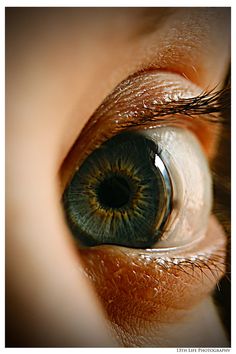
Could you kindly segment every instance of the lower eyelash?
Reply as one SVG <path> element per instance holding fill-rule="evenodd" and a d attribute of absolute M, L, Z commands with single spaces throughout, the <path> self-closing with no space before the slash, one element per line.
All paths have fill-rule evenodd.
<path fill-rule="evenodd" d="M 214 283 L 217 281 L 217 287 L 218 285 L 219 274 L 223 274 L 225 271 L 226 264 L 224 249 L 216 251 L 218 253 L 200 253 L 196 255 L 187 257 L 159 257 L 154 260 L 154 259 L 147 255 L 141 255 L 140 257 L 143 261 L 145 266 L 150 265 L 151 262 L 155 262 L 157 266 L 163 269 L 159 269 L 159 271 L 169 272 L 172 276 L 176 276 L 173 272 L 174 268 L 179 271 L 180 271 L 197 280 L 200 280 L 196 274 L 196 268 L 200 270 L 201 274 L 207 278 Z M 212 280 L 204 271 L 205 270 L 209 270 L 212 276 Z"/>

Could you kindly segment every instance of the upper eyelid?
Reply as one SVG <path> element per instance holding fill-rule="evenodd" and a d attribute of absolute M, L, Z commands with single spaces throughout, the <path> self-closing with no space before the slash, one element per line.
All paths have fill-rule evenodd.
<path fill-rule="evenodd" d="M 186 120 L 186 116 L 194 125 L 199 121 L 199 117 L 205 117 L 206 121 L 211 119 L 215 121 L 219 120 L 213 113 L 221 109 L 218 100 L 223 95 L 227 96 L 228 91 L 213 92 L 209 94 L 204 93 L 200 88 L 194 85 L 195 95 L 191 90 L 192 83 L 179 75 L 155 70 L 151 72 L 138 73 L 121 82 L 115 89 L 103 102 L 94 113 L 86 124 L 63 163 L 60 172 L 60 179 L 61 187 L 63 190 L 76 166 L 75 160 L 82 162 L 81 159 L 86 157 L 91 151 L 113 135 L 128 128 L 143 127 L 153 124 L 171 124 L 179 117 Z M 176 84 L 173 91 L 173 83 L 161 82 L 160 89 L 155 86 L 155 74 L 158 78 L 161 74 L 161 79 L 169 75 L 173 80 L 173 76 L 181 82 Z M 159 100 L 158 105 L 159 113 L 156 107 L 152 113 L 150 103 L 154 99 Z M 152 82 L 153 79 L 152 95 L 149 81 Z M 186 86 L 185 88 L 181 87 L 181 83 Z M 166 100 L 166 93 L 170 94 Z M 89 147 L 86 145 L 90 145 L 90 150 L 85 150 Z M 158 98 L 158 93 L 159 91 L 160 97 Z M 148 112 L 151 113 L 148 118 Z M 146 106 L 143 105 L 146 101 Z M 151 91 L 146 93 L 147 90 Z"/>
<path fill-rule="evenodd" d="M 141 112 L 135 112 L 126 118 L 135 118 L 135 120 L 130 120 L 123 124 L 124 127 L 134 127 L 144 125 L 153 121 L 154 123 L 159 118 L 166 117 L 174 115 L 185 115 L 188 119 L 194 118 L 203 120 L 214 123 L 224 123 L 223 117 L 214 113 L 221 113 L 228 109 L 230 98 L 230 89 L 229 86 L 218 91 L 211 90 L 210 92 L 204 91 L 200 94 L 194 97 L 186 98 L 178 97 L 167 102 L 159 102 L 158 100 L 154 100 L 153 104 L 147 104 L 144 100 Z M 122 116 L 120 112 L 118 116 Z"/>
<path fill-rule="evenodd" d="M 120 83 L 115 89 L 104 101 L 91 118 L 91 121 L 95 117 L 97 120 L 108 111 L 113 111 L 113 115 L 118 119 L 127 116 L 131 122 L 126 126 L 139 125 L 146 122 L 153 117 L 162 117 L 174 114 L 183 114 L 189 117 L 197 116 L 210 121 L 218 122 L 220 118 L 213 114 L 216 113 L 221 112 L 229 107 L 230 94 L 229 85 L 221 89 L 215 88 L 208 91 L 206 90 L 201 90 L 197 95 L 189 97 L 183 97 L 183 93 L 180 87 L 180 93 L 173 96 L 167 92 L 168 97 L 159 99 L 155 94 L 151 97 L 155 99 L 151 103 L 149 99 L 151 89 L 155 92 L 155 85 L 148 87 L 148 93 L 147 90 L 145 80 L 153 75 L 151 70 L 147 72 L 138 72 Z M 132 107 L 133 103 L 136 99 L 137 96 L 137 101 L 141 96 L 141 105 L 139 99 L 139 111 L 135 112 Z M 139 82 L 136 88 L 135 84 L 136 78 L 143 80 L 143 82 Z M 128 106 L 129 104 L 128 110 L 126 107 L 126 102 L 129 98 Z M 121 104 L 125 106 L 126 110 L 121 108 Z M 157 73 L 158 69 L 152 72 Z M 130 95 L 127 91 L 132 91 Z M 163 86 L 169 86 L 164 83 Z M 161 69 L 159 72 L 164 73 Z M 135 121 L 131 120 L 135 117 Z M 219 82 L 219 87 L 222 85 Z"/>

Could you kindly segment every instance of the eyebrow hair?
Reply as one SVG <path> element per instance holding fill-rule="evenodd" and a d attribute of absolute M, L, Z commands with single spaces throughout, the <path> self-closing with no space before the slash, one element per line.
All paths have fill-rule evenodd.
<path fill-rule="evenodd" d="M 181 98 L 160 104 L 146 105 L 144 103 L 142 112 L 139 112 L 135 117 L 135 122 L 133 119 L 121 124 L 122 126 L 129 127 L 133 127 L 143 125 L 154 122 L 159 118 L 169 116 L 168 121 L 174 121 L 178 120 L 178 115 L 184 116 L 190 119 L 194 119 L 196 117 L 210 123 L 217 123 L 228 124 L 229 120 L 225 118 L 224 112 L 225 113 L 230 111 L 231 97 L 229 84 L 221 90 L 215 91 L 213 89 L 210 91 L 203 91 L 200 95 L 189 98 Z"/>

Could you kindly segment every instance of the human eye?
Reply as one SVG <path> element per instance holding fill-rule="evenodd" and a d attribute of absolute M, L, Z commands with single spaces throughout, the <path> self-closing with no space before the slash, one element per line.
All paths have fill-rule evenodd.
<path fill-rule="evenodd" d="M 180 110 L 181 92 L 175 93 L 175 101 L 169 93 L 170 87 L 162 89 L 163 79 L 167 74 L 160 72 L 139 75 L 122 83 L 96 113 L 92 119 L 98 120 L 97 116 L 107 120 L 108 129 L 106 136 L 111 135 L 110 128 L 110 121 L 116 121 L 116 129 L 122 131 L 98 146 L 98 142 L 93 142 L 97 147 L 85 160 L 81 166 L 77 166 L 75 174 L 65 190 L 63 200 L 68 222 L 78 241 L 85 245 L 116 244 L 135 248 L 175 247 L 179 244 L 192 242 L 202 236 L 206 232 L 211 204 L 211 183 L 209 170 L 201 147 L 191 132 L 191 126 L 203 125 L 199 118 L 194 120 L 184 118 Z M 117 92 L 121 92 L 111 112 L 103 113 L 113 100 Z M 168 114 L 168 103 L 174 113 L 174 105 L 178 106 L 179 114 Z M 186 82 L 172 74 L 170 81 L 180 81 L 183 87 Z M 166 109 L 166 115 L 164 119 L 158 111 L 164 105 L 162 116 Z M 104 137 L 98 134 L 97 140 L 101 142 Z M 115 111 L 117 107 L 121 107 L 121 111 Z M 132 124 L 134 129 L 127 128 Z"/>
<path fill-rule="evenodd" d="M 111 323 L 123 345 L 147 345 L 144 333 L 154 325 L 159 327 L 160 336 L 166 329 L 166 323 L 174 323 L 186 317 L 187 310 L 200 303 L 202 299 L 214 289 L 216 283 L 224 273 L 224 255 L 225 238 L 219 225 L 211 214 L 212 202 L 212 183 L 209 163 L 212 158 L 212 148 L 220 119 L 220 112 L 226 99 L 227 89 L 216 92 L 204 92 L 180 75 L 155 70 L 136 74 L 121 83 L 105 100 L 90 119 L 65 160 L 61 169 L 62 201 L 67 222 L 84 263 L 85 270 L 93 282 L 106 310 Z M 151 338 L 151 344 L 163 346 L 164 342 Z M 210 131 L 212 135 L 211 139 L 206 138 Z"/>
<path fill-rule="evenodd" d="M 172 8 L 6 8 L 6 120 L 7 150 L 6 183 L 6 346 L 15 347 L 79 347 L 110 346 L 145 347 L 228 346 L 212 294 L 219 286 L 224 305 L 229 297 L 224 292 L 229 285 L 225 275 L 223 284 L 220 280 L 227 270 L 226 235 L 230 230 L 223 213 L 230 211 L 229 197 L 223 205 L 225 190 L 230 190 L 228 165 L 230 145 L 230 134 L 225 138 L 223 133 L 230 116 L 229 90 L 224 82 L 230 59 L 230 8 Z M 229 150 L 219 145 L 221 138 Z"/>

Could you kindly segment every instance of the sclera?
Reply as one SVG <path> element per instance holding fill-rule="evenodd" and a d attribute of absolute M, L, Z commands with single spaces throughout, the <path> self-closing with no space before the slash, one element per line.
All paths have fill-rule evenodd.
<path fill-rule="evenodd" d="M 161 238 L 154 247 L 156 249 L 184 247 L 203 238 L 206 232 L 212 205 L 212 181 L 207 159 L 201 146 L 197 138 L 193 133 L 186 129 L 168 126 L 152 129 L 147 129 L 144 134 L 153 140 L 158 146 L 161 152 L 160 156 L 166 167 L 170 176 L 173 192 L 172 207 L 172 211 L 166 224 Z"/>

